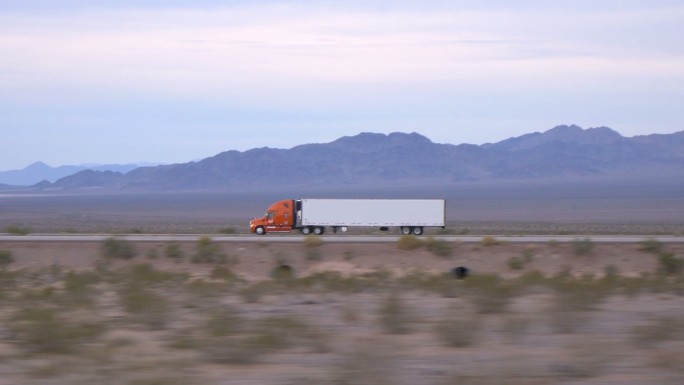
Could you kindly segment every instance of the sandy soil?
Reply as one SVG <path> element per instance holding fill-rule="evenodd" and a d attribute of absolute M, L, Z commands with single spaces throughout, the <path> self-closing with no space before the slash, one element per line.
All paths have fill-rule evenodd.
<path fill-rule="evenodd" d="M 198 247 L 195 243 L 177 244 L 185 258 L 179 262 L 165 256 L 166 243 L 136 243 L 138 256 L 129 260 L 103 261 L 101 243 L 57 243 L 2 242 L 0 250 L 10 250 L 15 261 L 9 267 L 19 279 L 0 274 L 0 385 L 37 384 L 236 384 L 407 384 L 449 385 L 480 384 L 680 384 L 684 382 L 684 302 L 681 279 L 670 277 L 632 292 L 624 277 L 654 276 L 659 266 L 657 254 L 643 250 L 639 244 L 595 244 L 587 254 L 578 255 L 574 244 L 453 244 L 449 256 L 436 256 L 426 249 L 400 250 L 397 244 L 362 245 L 358 244 L 220 244 L 218 253 L 226 256 L 223 264 L 190 262 Z M 101 325 L 105 331 L 90 339 L 77 334 L 66 339 L 84 338 L 72 352 L 36 352 L 60 333 L 64 325 Z M 540 285 L 528 284 L 511 295 L 507 282 L 536 270 L 550 277 L 566 271 L 579 278 L 558 278 Z M 69 292 L 68 271 L 91 272 L 103 276 L 84 291 Z M 625 285 L 606 290 L 600 280 L 586 278 L 590 273 L 600 278 L 609 270 L 625 279 Z M 26 309 L 54 309 L 61 323 L 26 318 Z M 463 280 L 439 276 L 458 266 L 467 266 L 474 274 Z M 275 268 L 290 265 L 297 279 L 284 281 L 271 278 Z M 144 305 L 141 310 L 126 309 L 132 291 L 137 294 Z M 684 256 L 684 245 L 671 244 L 658 251 Z M 243 279 L 221 278 L 216 273 L 229 269 Z M 486 283 L 488 273 L 506 277 L 503 283 Z M 401 277 L 428 277 L 423 283 L 405 283 Z M 47 335 L 30 328 L 44 323 L 50 326 Z M 333 271 L 350 279 L 316 274 Z M 521 268 L 512 268 L 512 257 L 522 260 Z M 179 273 L 166 279 L 155 271 Z M 136 269 L 142 263 L 152 266 L 152 271 Z M 497 298 L 506 300 L 502 307 L 495 306 Z M 153 301 L 144 302 L 146 292 Z"/>

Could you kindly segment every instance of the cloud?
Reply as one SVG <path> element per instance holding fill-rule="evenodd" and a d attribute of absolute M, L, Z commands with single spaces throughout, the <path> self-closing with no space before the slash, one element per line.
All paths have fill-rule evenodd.
<path fill-rule="evenodd" d="M 629 36 L 613 36 L 652 27 L 653 20 L 675 21 L 671 14 L 682 14 L 682 8 L 655 10 L 643 17 L 643 10 L 589 14 L 579 11 L 547 10 L 516 12 L 486 9 L 409 12 L 377 12 L 269 4 L 207 9 L 89 9 L 52 16 L 13 14 L 3 16 L 0 49 L 8 53 L 2 60 L 2 67 L 32 74 L 5 78 L 5 87 L 25 88 L 39 81 L 44 86 L 85 88 L 94 87 L 120 92 L 229 96 L 238 88 L 252 98 L 267 91 L 288 93 L 299 84 L 302 88 L 375 86 L 386 84 L 425 85 L 436 84 L 495 88 L 506 84 L 517 87 L 541 81 L 563 85 L 573 83 L 573 77 L 603 77 L 608 70 L 614 76 L 682 75 L 682 54 L 664 40 L 676 40 L 671 36 L 662 36 L 654 29 L 656 44 L 643 37 L 635 49 Z"/>

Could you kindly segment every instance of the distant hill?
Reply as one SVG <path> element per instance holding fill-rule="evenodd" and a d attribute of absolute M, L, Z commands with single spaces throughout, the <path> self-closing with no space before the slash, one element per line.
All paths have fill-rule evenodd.
<path fill-rule="evenodd" d="M 485 145 L 435 143 L 418 133 L 396 133 L 388 134 L 366 133 L 340 138 L 330 143 L 301 145 L 288 149 L 258 148 L 242 152 L 228 151 L 197 162 L 138 168 L 126 173 L 109 171 L 87 170 L 62 178 L 51 184 L 44 183 L 35 188 L 57 190 L 96 188 L 111 190 L 179 191 L 267 188 L 275 189 L 290 186 L 368 186 L 410 184 L 450 183 L 464 181 L 560 177 L 630 173 L 684 172 L 684 131 L 672 134 L 640 136 L 627 138 L 607 127 L 585 129 L 572 125 L 559 126 L 542 133 L 533 133 Z"/>
<path fill-rule="evenodd" d="M 61 178 L 72 175 L 84 170 L 111 171 L 115 171 L 125 173 L 140 166 L 133 164 L 117 165 L 119 164 L 99 165 L 69 165 L 54 167 L 48 165 L 42 162 L 38 161 L 20 170 L 0 171 L 0 184 L 19 186 L 30 186 L 43 181 L 53 182 Z"/>

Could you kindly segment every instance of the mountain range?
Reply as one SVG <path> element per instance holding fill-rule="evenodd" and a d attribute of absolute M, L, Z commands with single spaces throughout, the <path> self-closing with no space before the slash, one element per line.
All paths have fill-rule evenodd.
<path fill-rule="evenodd" d="M 55 167 L 50 166 L 42 162 L 38 161 L 20 170 L 0 171 L 0 184 L 20 186 L 30 186 L 42 181 L 54 182 L 59 179 L 76 173 L 84 170 L 113 171 L 125 173 L 139 167 L 139 164 L 129 164 L 121 165 L 117 164 L 99 165 L 67 165 Z"/>
<path fill-rule="evenodd" d="M 136 168 L 127 172 L 88 169 L 59 179 L 54 182 L 44 181 L 33 186 L 34 189 L 55 191 L 99 188 L 108 191 L 186 191 L 315 186 L 328 187 L 427 184 L 443 184 L 471 181 L 623 174 L 664 173 L 684 173 L 684 132 L 626 137 L 607 127 L 583 129 L 575 125 L 561 125 L 542 133 L 532 133 L 494 143 L 480 145 L 435 143 L 418 133 L 394 133 L 390 134 L 366 133 L 343 137 L 329 143 L 305 144 L 288 149 L 257 148 L 242 152 L 231 150 L 196 162 Z"/>

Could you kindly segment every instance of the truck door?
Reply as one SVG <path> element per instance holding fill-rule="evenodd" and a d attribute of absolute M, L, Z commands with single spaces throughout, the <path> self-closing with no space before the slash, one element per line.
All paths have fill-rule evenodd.
<path fill-rule="evenodd" d="M 290 206 L 292 205 L 285 201 L 284 202 L 280 202 L 270 208 L 267 214 L 267 227 L 269 231 L 284 232 L 291 231 L 292 225 L 292 215 Z"/>
<path fill-rule="evenodd" d="M 279 231 L 291 231 L 292 227 L 292 210 L 290 201 L 285 201 L 276 213 L 276 217 L 275 221 L 279 226 Z"/>

